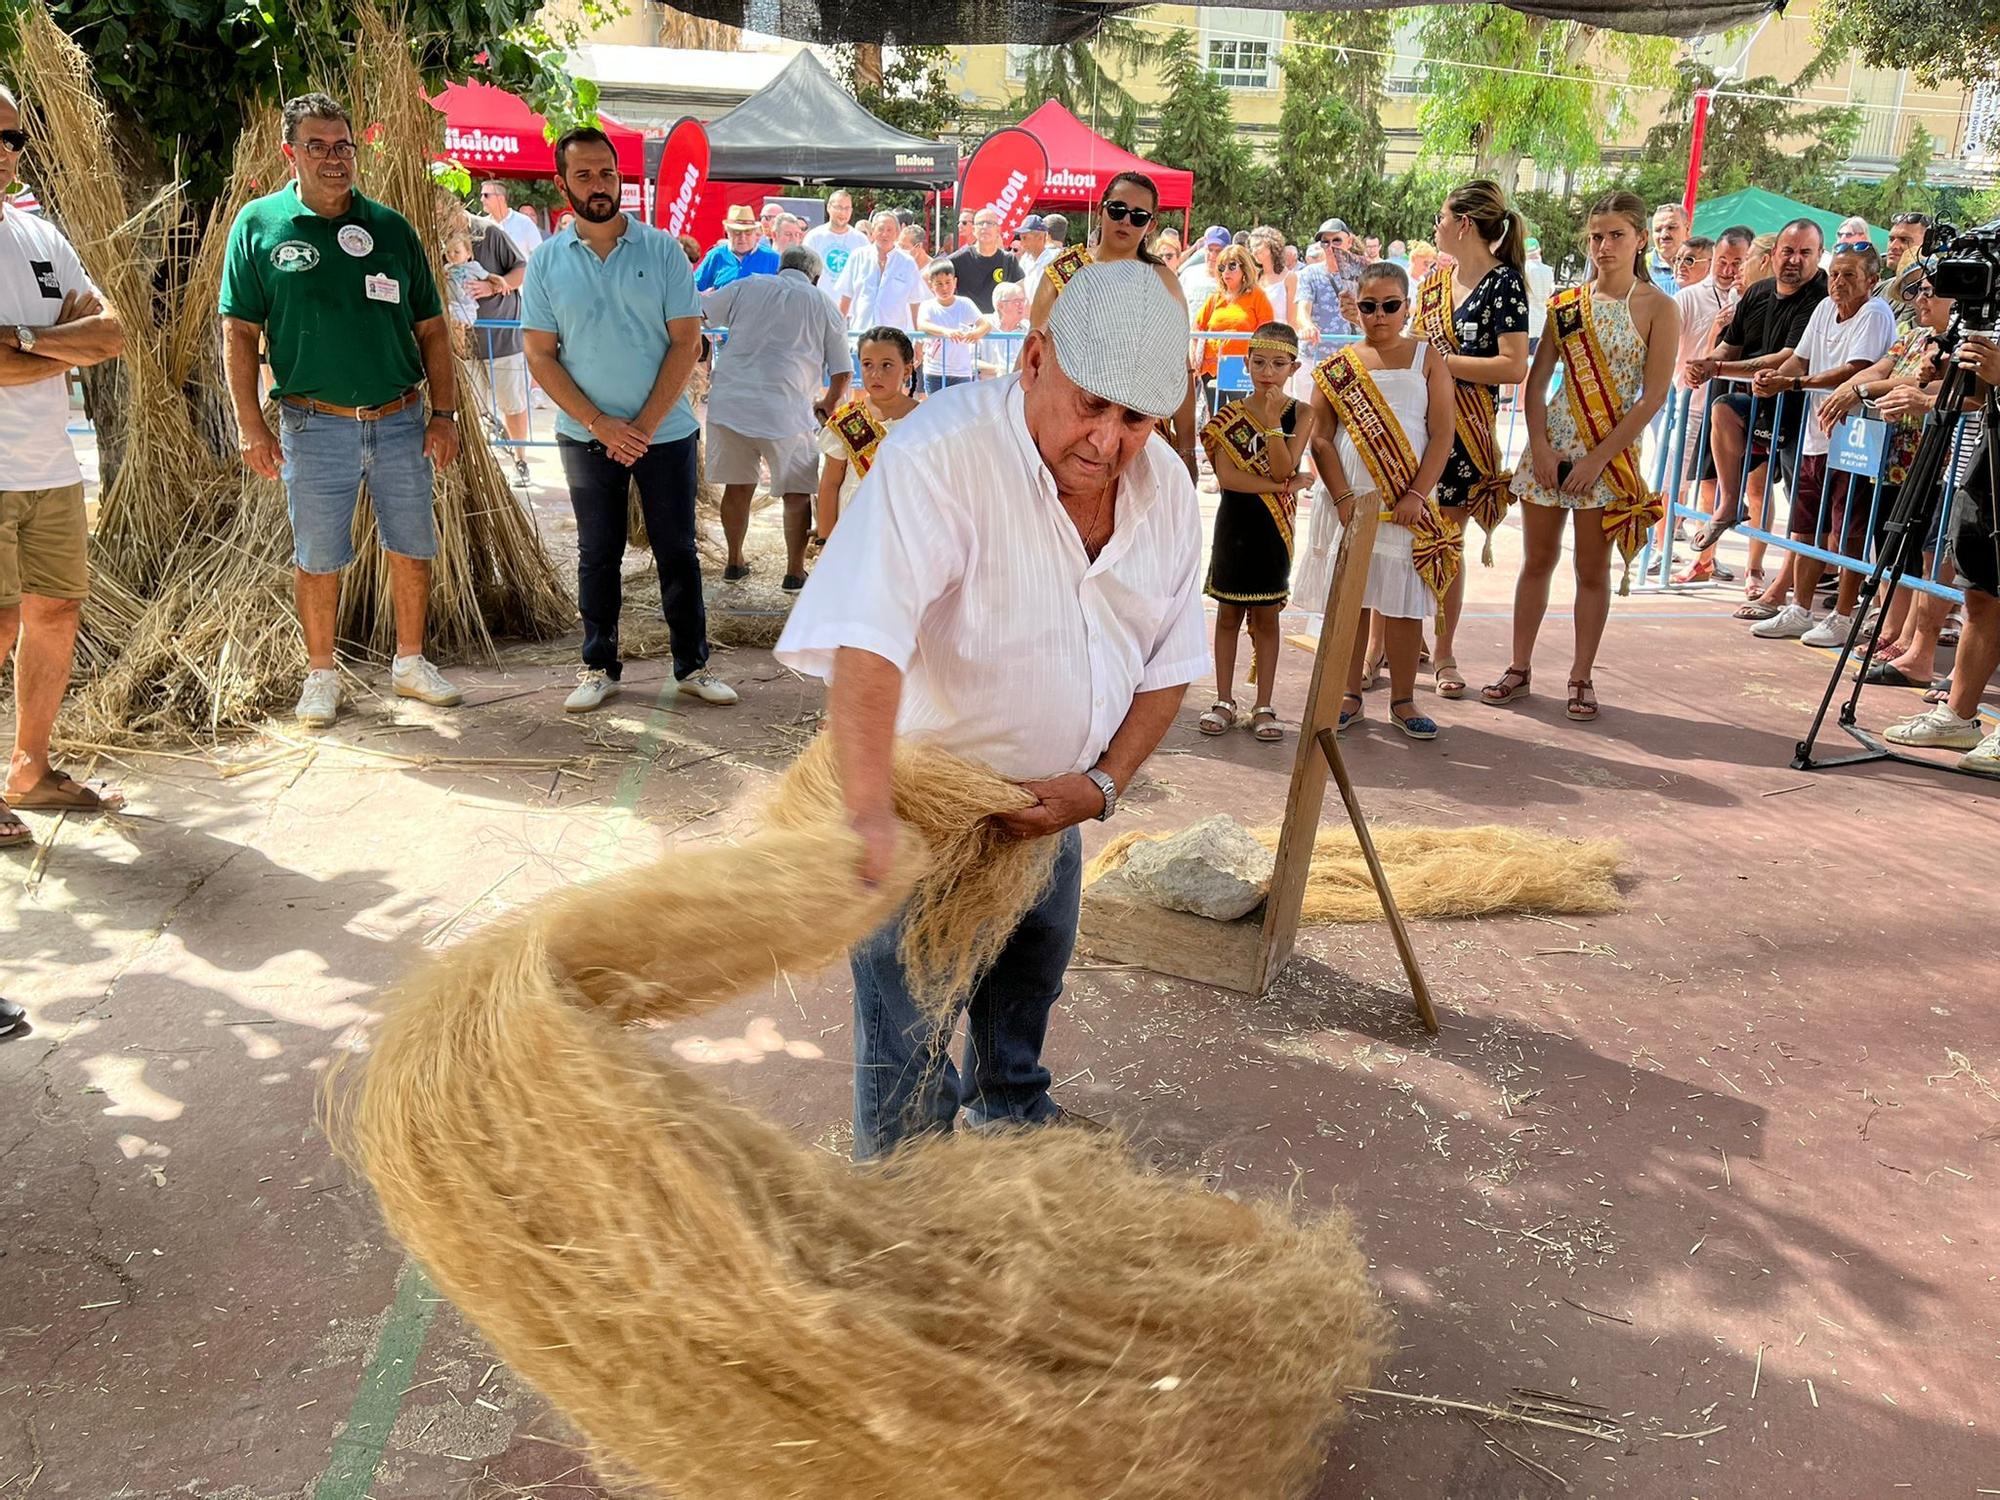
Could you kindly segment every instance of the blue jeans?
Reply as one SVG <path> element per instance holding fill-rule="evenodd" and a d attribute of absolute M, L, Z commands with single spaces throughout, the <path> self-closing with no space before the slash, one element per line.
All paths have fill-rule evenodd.
<path fill-rule="evenodd" d="M 296 566 L 310 574 L 337 573 L 354 561 L 352 527 L 360 490 L 366 482 L 382 546 L 390 552 L 417 559 L 431 559 L 437 551 L 432 494 L 433 466 L 422 450 L 427 418 L 425 403 L 420 400 L 386 417 L 366 422 L 279 402 L 281 470 L 294 537 Z"/>
<path fill-rule="evenodd" d="M 973 382 L 974 376 L 959 376 L 937 373 L 925 372 L 923 376 L 925 394 L 932 394 L 949 387 Z"/>
<path fill-rule="evenodd" d="M 911 997 L 897 952 L 903 924 L 900 915 L 852 950 L 850 960 L 855 989 L 855 1159 L 868 1160 L 885 1154 L 911 1135 L 948 1132 L 962 1106 L 977 1125 L 1003 1120 L 1034 1124 L 1058 1113 L 1047 1092 L 1053 1077 L 1039 1061 L 1049 1015 L 1062 990 L 1077 931 L 1082 868 L 1080 831 L 1073 827 L 1063 832 L 1050 882 L 968 998 L 963 1071 L 948 1056 L 956 1015 L 941 1025 L 925 1020 Z"/>
<path fill-rule="evenodd" d="M 584 627 L 583 665 L 606 672 L 613 681 L 620 679 L 619 620 L 622 601 L 621 566 L 627 548 L 629 490 L 635 482 L 661 589 L 663 619 L 668 626 L 674 674 L 680 680 L 703 668 L 710 654 L 696 540 L 697 437 L 656 443 L 630 468 L 609 456 L 602 444 L 558 436 L 558 446 L 578 530 L 578 604 Z"/>

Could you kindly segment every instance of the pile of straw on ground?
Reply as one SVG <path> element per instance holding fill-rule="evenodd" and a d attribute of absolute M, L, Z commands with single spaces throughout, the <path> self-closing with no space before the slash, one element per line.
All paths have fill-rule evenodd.
<path fill-rule="evenodd" d="M 126 351 L 111 371 L 124 413 L 93 539 L 93 599 L 86 608 L 78 659 L 84 682 L 58 729 L 65 739 L 112 743 L 205 734 L 255 721 L 295 692 L 305 655 L 292 612 L 290 534 L 281 492 L 240 465 L 221 372 L 216 304 L 227 232 L 241 204 L 286 180 L 274 118 L 260 122 L 241 138 L 229 191 L 201 219 L 172 185 L 137 209 L 126 201 L 126 185 L 144 176 L 121 158 L 85 54 L 59 29 L 42 0 L 19 7 L 20 50 L 12 64 L 35 135 L 64 144 L 37 157 L 37 184 L 124 324 Z M 491 652 L 494 633 L 551 636 L 571 627 L 574 609 L 524 507 L 515 499 L 476 422 L 467 421 L 462 461 L 440 474 L 435 498 L 440 542 L 431 607 L 430 650 L 446 660 Z M 354 109 L 359 134 L 376 125 L 362 156 L 361 187 L 409 217 L 428 241 L 433 212 L 429 168 L 443 118 L 427 105 L 408 37 L 385 22 L 380 8 L 357 4 L 351 73 L 330 88 Z M 387 579 L 366 503 L 356 523 L 358 563 L 345 580 L 339 630 L 349 652 L 384 657 L 394 645 Z"/>
<path fill-rule="evenodd" d="M 1619 910 L 1623 903 L 1615 881 L 1623 863 L 1622 847 L 1615 840 L 1562 838 L 1520 828 L 1488 825 L 1461 829 L 1410 827 L 1371 828 L 1371 835 L 1401 913 L 1406 917 L 1455 918 L 1512 913 L 1594 914 Z M 1319 924 L 1381 921 L 1383 909 L 1351 827 L 1328 827 L 1318 831 L 1303 902 L 1302 921 Z M 1085 869 L 1086 883 L 1122 865 L 1134 844 L 1168 836 L 1168 832 L 1129 832 L 1112 841 Z M 1258 841 L 1275 851 L 1278 829 L 1253 830 Z"/>
<path fill-rule="evenodd" d="M 898 806 L 920 822 L 889 880 L 869 891 L 856 878 L 860 844 L 825 798 L 821 766 L 779 796 L 787 819 L 734 847 L 682 853 L 558 898 L 474 938 L 412 976 L 393 1000 L 368 1056 L 336 1080 L 330 1127 L 374 1184 L 390 1226 L 497 1350 L 577 1427 L 606 1471 L 653 1494 L 728 1500 L 971 1500 L 1012 1493 L 1044 1500 L 1261 1500 L 1305 1493 L 1348 1387 L 1365 1382 L 1384 1345 L 1385 1321 L 1343 1216 L 1296 1224 L 1281 1204 L 1236 1201 L 1137 1167 L 1114 1139 L 1067 1130 L 956 1134 L 909 1147 L 883 1165 L 858 1169 L 788 1136 L 618 1030 L 624 1024 L 685 1019 L 784 970 L 816 970 L 883 921 L 930 867 L 981 873 L 970 849 L 987 814 L 1018 804 L 1019 790 L 933 751 L 899 760 Z"/>

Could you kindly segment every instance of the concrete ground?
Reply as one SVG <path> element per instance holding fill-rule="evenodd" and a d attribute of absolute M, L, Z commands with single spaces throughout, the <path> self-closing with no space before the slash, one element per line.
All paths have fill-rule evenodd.
<path fill-rule="evenodd" d="M 1257 1003 L 1146 972 L 1078 963 L 1048 1049 L 1064 1101 L 1128 1130 L 1157 1158 L 1230 1191 L 1284 1193 L 1350 1210 L 1398 1324 L 1397 1350 L 1330 1450 L 1319 1496 L 1952 1497 L 2000 1493 L 2000 1305 L 1993 1296 L 2000 1222 L 2000 1044 L 1987 913 L 2000 845 L 2000 790 L 1897 765 L 1803 775 L 1787 765 L 1828 666 L 1824 653 L 1748 639 L 1720 591 L 1618 600 L 1598 673 L 1603 720 L 1579 727 L 1562 718 L 1567 586 L 1559 586 L 1533 697 L 1516 709 L 1436 702 L 1445 737 L 1425 746 L 1394 736 L 1379 692 L 1345 752 L 1377 823 L 1502 823 L 1625 840 L 1627 909 L 1609 917 L 1417 923 L 1416 937 L 1445 1026 L 1434 1040 L 1416 1031 L 1384 927 L 1309 928 L 1274 995 Z M 745 698 L 727 711 L 675 700 L 661 661 L 634 662 L 621 697 L 583 720 L 560 712 L 570 669 L 533 650 L 459 667 L 468 705 L 443 712 L 372 696 L 316 741 L 283 727 L 212 753 L 100 754 L 91 768 L 129 790 L 131 811 L 92 825 L 32 817 L 42 848 L 0 856 L 0 979 L 34 1024 L 0 1053 L 0 1498 L 390 1500 L 609 1495 L 564 1440 L 562 1425 L 413 1273 L 315 1124 L 315 1089 L 377 992 L 430 952 L 557 885 L 747 828 L 747 806 L 811 733 L 821 694 L 756 650 L 718 658 Z M 657 1040 L 811 1142 L 847 1149 L 849 981 L 841 969 L 784 982 Z M 1277 819 L 1293 749 L 1196 734 L 1201 683 L 1118 823 L 1169 829 L 1221 808 L 1256 824 Z M 1477 568 L 1460 657 L 1475 688 L 1505 665 L 1513 531 L 1494 571 Z M 1862 708 L 1873 724 L 1913 710 L 1914 694 L 1873 689 Z M 1307 658 L 1288 651 L 1278 701 L 1294 712 Z M 1479 1412 L 1531 1399 L 1548 1428 Z M 722 1045 L 755 1032 L 815 1057 Z M 536 497 L 556 533 L 560 489 Z"/>

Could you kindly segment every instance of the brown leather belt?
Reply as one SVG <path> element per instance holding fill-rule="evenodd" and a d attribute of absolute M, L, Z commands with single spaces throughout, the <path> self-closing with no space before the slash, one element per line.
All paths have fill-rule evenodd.
<path fill-rule="evenodd" d="M 281 398 L 285 404 L 323 414 L 365 422 L 379 420 L 404 410 L 420 401 L 423 397 L 418 389 L 413 388 L 388 403 L 371 407 L 352 407 L 323 402 L 315 399 L 288 395 Z"/>

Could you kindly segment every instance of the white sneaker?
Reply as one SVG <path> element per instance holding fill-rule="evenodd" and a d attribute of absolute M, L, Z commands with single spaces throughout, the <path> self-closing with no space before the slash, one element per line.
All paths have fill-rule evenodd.
<path fill-rule="evenodd" d="M 1802 643 L 1812 647 L 1839 647 L 1845 644 L 1852 624 L 1851 617 L 1838 613 L 1829 613 L 1825 618 L 1799 638 Z"/>
<path fill-rule="evenodd" d="M 679 681 L 677 687 L 679 692 L 690 693 L 708 703 L 722 705 L 736 704 L 739 700 L 738 693 L 707 669 L 702 669 Z"/>
<path fill-rule="evenodd" d="M 617 685 L 605 670 L 585 668 L 577 673 L 577 686 L 567 698 L 564 705 L 565 711 L 573 713 L 587 712 L 600 706 L 605 699 L 617 690 Z"/>
<path fill-rule="evenodd" d="M 1803 638 L 1814 626 L 1814 618 L 1808 610 L 1796 604 L 1786 604 L 1778 614 L 1751 627 L 1751 634 L 1759 638 L 1772 639 Z"/>
<path fill-rule="evenodd" d="M 2000 770 L 2000 749 L 1993 746 L 1991 740 L 1982 740 L 1979 719 L 1962 719 L 1946 704 L 1939 704 L 1912 718 L 1889 727 L 1884 733 L 1884 739 L 1893 744 L 1917 747 L 1937 747 L 1964 750 L 1981 750 Z"/>
<path fill-rule="evenodd" d="M 434 706 L 447 707 L 459 705 L 464 700 L 461 691 L 444 677 L 426 657 L 420 654 L 413 657 L 396 659 L 392 674 L 393 690 L 398 697 L 413 698 Z"/>
<path fill-rule="evenodd" d="M 340 703 L 340 678 L 336 669 L 316 669 L 307 671 L 302 690 L 295 708 L 295 716 L 299 723 L 307 727 L 320 728 L 332 725 L 337 719 Z"/>
<path fill-rule="evenodd" d="M 1958 769 L 1984 776 L 2000 778 L 2000 730 L 1982 739 L 1969 753 L 1958 760 Z"/>

